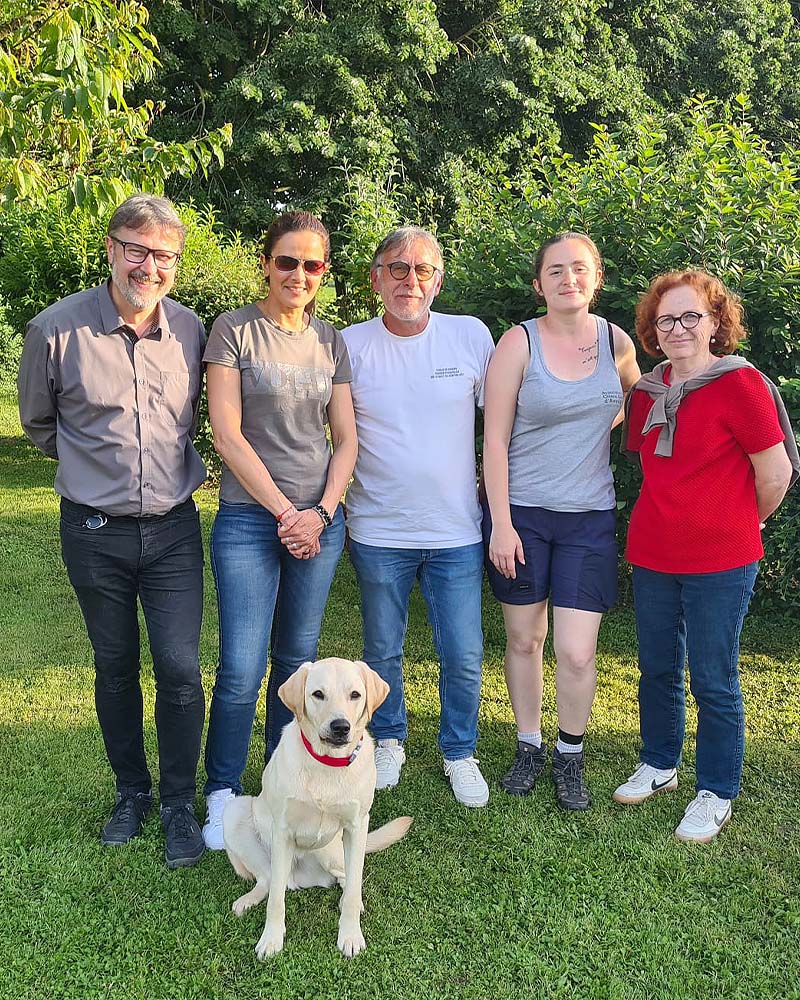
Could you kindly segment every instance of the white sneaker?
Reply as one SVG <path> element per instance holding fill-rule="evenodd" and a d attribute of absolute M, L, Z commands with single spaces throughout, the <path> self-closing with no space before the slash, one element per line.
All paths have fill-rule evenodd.
<path fill-rule="evenodd" d="M 401 742 L 396 739 L 381 739 L 376 742 L 375 749 L 375 762 L 377 775 L 376 784 L 376 790 L 394 787 L 399 783 L 401 769 L 406 759 L 405 751 Z"/>
<path fill-rule="evenodd" d="M 686 842 L 709 843 L 730 820 L 732 809 L 731 800 L 721 798 L 707 790 L 700 790 L 696 797 L 687 807 L 683 818 L 674 833 L 678 840 Z"/>
<path fill-rule="evenodd" d="M 454 761 L 444 760 L 444 770 L 450 781 L 456 800 L 468 807 L 481 807 L 487 804 L 489 797 L 489 791 L 488 786 L 478 766 L 478 760 L 472 756 L 468 758 Z"/>
<path fill-rule="evenodd" d="M 666 769 L 658 769 L 645 763 L 641 763 L 627 781 L 619 786 L 613 794 L 614 801 L 624 804 L 639 804 L 659 792 L 676 790 L 678 783 L 676 768 Z"/>
<path fill-rule="evenodd" d="M 206 799 L 207 813 L 206 820 L 202 830 L 203 839 L 208 849 L 219 851 L 225 848 L 222 822 L 225 805 L 234 795 L 232 789 L 225 788 L 209 793 Z"/>

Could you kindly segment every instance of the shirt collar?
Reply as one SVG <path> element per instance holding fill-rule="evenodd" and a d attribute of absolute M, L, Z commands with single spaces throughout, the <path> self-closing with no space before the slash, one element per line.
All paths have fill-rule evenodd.
<path fill-rule="evenodd" d="M 121 317 L 110 293 L 110 277 L 103 284 L 98 287 L 98 296 L 103 333 L 108 334 L 116 333 L 122 329 L 130 329 L 129 325 Z M 150 333 L 161 332 L 161 339 L 169 339 L 173 337 L 164 307 L 164 299 L 158 301 L 156 317 Z"/>

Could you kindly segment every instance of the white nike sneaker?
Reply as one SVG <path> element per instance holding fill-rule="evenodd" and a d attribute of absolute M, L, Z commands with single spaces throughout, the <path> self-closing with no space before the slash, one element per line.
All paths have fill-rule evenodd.
<path fill-rule="evenodd" d="M 224 808 L 229 799 L 233 797 L 233 791 L 229 788 L 223 788 L 209 793 L 206 799 L 207 817 L 202 829 L 202 834 L 206 847 L 210 850 L 220 851 L 225 849 L 222 823 Z"/>
<path fill-rule="evenodd" d="M 730 820 L 732 809 L 731 800 L 721 798 L 707 790 L 700 790 L 693 801 L 687 806 L 683 819 L 675 831 L 676 838 L 684 842 L 709 843 Z"/>
<path fill-rule="evenodd" d="M 641 763 L 627 781 L 617 787 L 613 795 L 614 801 L 624 804 L 637 804 L 642 802 L 659 792 L 676 790 L 678 784 L 676 768 L 666 769 L 658 769 L 645 763 Z"/>
<path fill-rule="evenodd" d="M 406 759 L 405 753 L 402 743 L 396 739 L 378 739 L 375 746 L 375 763 L 377 775 L 376 782 L 376 790 L 394 787 L 399 783 L 401 769 Z"/>
<path fill-rule="evenodd" d="M 481 807 L 486 805 L 489 799 L 489 791 L 488 786 L 478 766 L 478 760 L 473 757 L 453 761 L 449 760 L 444 760 L 444 770 L 449 780 L 456 799 L 465 806 L 474 807 Z"/>

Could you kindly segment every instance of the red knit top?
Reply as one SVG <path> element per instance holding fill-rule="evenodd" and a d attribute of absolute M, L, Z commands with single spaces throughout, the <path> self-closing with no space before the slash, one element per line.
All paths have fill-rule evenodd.
<path fill-rule="evenodd" d="M 752 465 L 748 456 L 781 443 L 784 439 L 771 393 L 757 370 L 745 368 L 730 372 L 685 396 L 678 409 L 672 457 L 658 457 L 654 452 L 660 428 L 652 428 L 644 438 L 641 431 L 654 400 L 644 391 L 635 389 L 629 412 L 628 447 L 640 453 L 644 485 L 631 515 L 625 556 L 633 565 L 671 574 L 721 572 L 754 562 L 763 556 Z M 667 383 L 671 369 L 669 365 L 664 374 Z"/>

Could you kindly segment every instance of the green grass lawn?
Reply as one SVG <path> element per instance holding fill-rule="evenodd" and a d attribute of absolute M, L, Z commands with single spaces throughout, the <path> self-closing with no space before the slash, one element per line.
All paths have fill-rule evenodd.
<path fill-rule="evenodd" d="M 671 835 L 693 791 L 694 744 L 688 740 L 679 791 L 627 810 L 612 803 L 611 792 L 637 763 L 636 650 L 631 612 L 609 614 L 600 633 L 599 685 L 588 742 L 588 774 L 595 806 L 582 817 L 558 813 L 550 781 L 542 780 L 531 797 L 518 801 L 493 790 L 488 808 L 469 811 L 453 801 L 436 749 L 437 675 L 422 602 L 415 593 L 407 643 L 408 759 L 399 788 L 376 796 L 373 826 L 403 812 L 416 817 L 408 838 L 390 850 L 366 859 L 364 928 L 369 949 L 350 963 L 335 950 L 338 890 L 309 890 L 287 896 L 287 941 L 283 954 L 262 964 L 253 953 L 265 919 L 263 905 L 237 920 L 229 905 L 243 891 L 224 854 L 207 855 L 195 869 L 167 871 L 158 819 L 152 813 L 143 838 L 123 849 L 102 849 L 97 836 L 113 799 L 113 782 L 94 715 L 91 652 L 60 558 L 53 466 L 20 438 L 12 396 L 0 399 L 0 953 L 0 997 L 135 1000 L 170 998 L 315 998 L 349 1000 L 433 998 L 661 998 L 800 997 L 800 624 L 749 619 L 743 636 L 742 671 L 749 725 L 743 791 L 730 826 L 708 847 L 681 845 Z M 487 591 L 485 610 L 486 656 L 478 756 L 494 789 L 512 754 L 515 732 L 502 674 L 503 620 Z M 350 566 L 343 560 L 329 603 L 320 653 L 358 657 L 360 650 L 359 598 Z M 215 600 L 209 573 L 201 654 L 206 693 L 210 696 L 216 656 Z M 256 791 L 263 748 L 263 700 L 259 706 L 245 786 Z M 152 672 L 145 652 L 143 671 L 148 752 L 155 763 Z M 545 706 L 545 738 L 551 742 L 556 724 L 550 651 Z M 216 496 L 210 491 L 199 495 L 206 532 L 212 519 Z"/>

